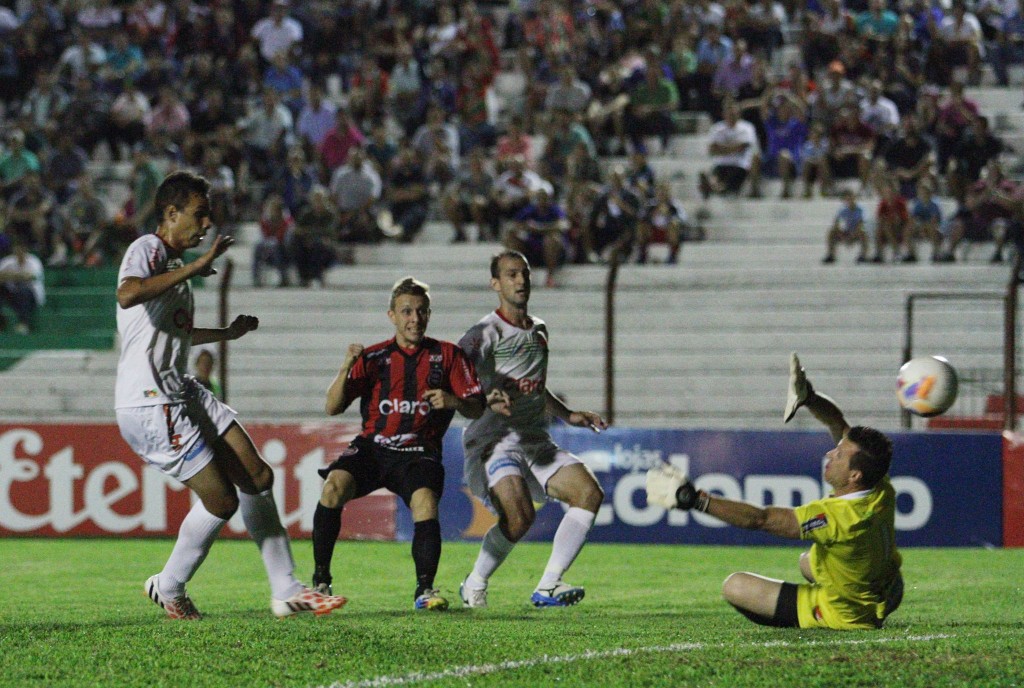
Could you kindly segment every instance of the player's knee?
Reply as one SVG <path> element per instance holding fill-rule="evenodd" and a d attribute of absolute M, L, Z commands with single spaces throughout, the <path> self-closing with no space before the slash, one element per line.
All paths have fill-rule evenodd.
<path fill-rule="evenodd" d="M 570 505 L 581 508 L 596 514 L 604 500 L 604 491 L 596 481 L 592 481 L 591 483 L 582 489 L 576 500 L 577 503 Z"/>
<path fill-rule="evenodd" d="M 511 510 L 506 511 L 502 530 L 507 539 L 512 542 L 517 542 L 527 534 L 535 519 L 535 512 L 532 504 L 527 504 Z"/>
<path fill-rule="evenodd" d="M 274 475 L 273 471 L 267 464 L 260 462 L 251 475 L 251 479 L 254 487 L 257 493 L 262 493 L 272 488 L 274 481 Z"/>
<path fill-rule="evenodd" d="M 723 582 L 722 591 L 723 598 L 730 603 L 736 605 L 741 598 L 744 587 L 744 574 L 737 572 L 729 575 Z"/>
<path fill-rule="evenodd" d="M 320 501 L 324 506 L 334 509 L 341 508 L 346 501 L 346 495 L 348 491 L 346 482 L 343 480 L 339 471 L 332 471 L 323 486 Z"/>
<path fill-rule="evenodd" d="M 229 520 L 236 512 L 239 506 L 239 502 L 237 494 L 233 491 L 214 497 L 206 497 L 203 501 L 203 506 L 211 515 L 224 520 Z"/>

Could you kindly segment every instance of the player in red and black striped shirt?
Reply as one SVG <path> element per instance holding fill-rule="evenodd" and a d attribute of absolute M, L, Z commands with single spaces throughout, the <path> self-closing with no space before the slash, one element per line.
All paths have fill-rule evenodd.
<path fill-rule="evenodd" d="M 457 345 L 424 337 L 430 315 L 429 286 L 408 276 L 393 287 L 388 315 L 395 327 L 395 337 L 367 348 L 351 343 L 342 367 L 327 392 L 326 411 L 331 416 L 342 412 L 359 397 L 364 430 L 335 462 L 320 472 L 326 480 L 314 517 L 313 536 L 315 567 L 313 582 L 318 589 L 331 589 L 330 565 L 341 524 L 341 510 L 345 503 L 383 487 L 399 495 L 412 512 L 414 527 L 412 550 L 417 578 L 414 608 L 444 610 L 449 604 L 433 587 L 442 547 L 437 505 L 443 489 L 444 471 L 441 461 L 441 441 L 456 411 L 469 418 L 480 417 L 486 403 L 474 366 Z"/>

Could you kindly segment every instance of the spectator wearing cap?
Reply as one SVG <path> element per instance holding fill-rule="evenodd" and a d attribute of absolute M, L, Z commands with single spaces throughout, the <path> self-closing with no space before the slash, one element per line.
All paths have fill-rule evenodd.
<path fill-rule="evenodd" d="M 826 77 L 817 90 L 813 102 L 813 119 L 828 128 L 832 126 L 839 111 L 849 99 L 856 97 L 856 91 L 852 83 L 845 78 L 846 71 L 842 61 L 834 60 L 827 66 Z"/>
<path fill-rule="evenodd" d="M 301 24 L 296 20 L 288 15 L 289 3 L 285 0 L 273 0 L 270 9 L 270 15 L 257 21 L 253 27 L 250 34 L 258 45 L 259 53 L 263 60 L 268 63 L 272 61 L 275 55 L 282 51 L 290 53 L 296 45 L 303 40 L 303 29 Z"/>

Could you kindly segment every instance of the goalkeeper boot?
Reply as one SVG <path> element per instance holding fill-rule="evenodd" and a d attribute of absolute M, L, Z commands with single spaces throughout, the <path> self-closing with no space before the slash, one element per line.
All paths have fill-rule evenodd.
<path fill-rule="evenodd" d="M 447 610 L 449 606 L 448 600 L 439 594 L 438 590 L 429 588 L 422 591 L 415 599 L 414 608 L 418 610 L 443 611 Z"/>
<path fill-rule="evenodd" d="M 163 608 L 168 617 L 172 619 L 195 620 L 203 618 L 192 601 L 184 591 L 179 595 L 173 598 L 163 595 L 159 589 L 158 575 L 153 575 L 145 583 L 144 590 L 147 595 L 154 603 Z"/>
<path fill-rule="evenodd" d="M 538 587 L 531 596 L 531 601 L 535 607 L 562 607 L 575 605 L 583 599 L 585 595 L 584 588 L 571 585 L 559 580 L 555 585 L 544 587 Z"/>
<path fill-rule="evenodd" d="M 460 584 L 459 594 L 464 607 L 469 608 L 487 608 L 487 588 L 473 588 L 469 586 L 469 576 Z"/>
<path fill-rule="evenodd" d="M 329 595 L 304 587 L 301 591 L 284 600 L 271 599 L 271 609 L 275 616 L 282 618 L 303 612 L 312 612 L 317 616 L 323 616 L 347 604 L 347 597 Z"/>

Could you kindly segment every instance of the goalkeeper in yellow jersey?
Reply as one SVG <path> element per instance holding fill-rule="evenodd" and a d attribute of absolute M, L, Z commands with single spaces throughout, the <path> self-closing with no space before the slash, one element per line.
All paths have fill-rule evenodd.
<path fill-rule="evenodd" d="M 791 358 L 789 395 L 783 421 L 788 422 L 800 406 L 805 406 L 830 432 L 837 446 L 827 453 L 823 479 L 833 488 L 831 495 L 795 508 L 761 507 L 721 498 L 697 489 L 684 473 L 669 465 L 650 470 L 647 475 L 648 501 L 667 507 L 705 512 L 731 525 L 812 542 L 809 550 L 800 555 L 799 567 L 807 583 L 795 584 L 745 572 L 732 573 L 723 584 L 723 597 L 743 615 L 758 624 L 780 627 L 851 629 L 877 629 L 900 604 L 903 592 L 900 555 L 895 546 L 895 493 L 887 476 L 892 456 L 892 443 L 882 432 L 862 426 L 850 427 L 833 400 L 814 391 L 795 353 Z"/>

